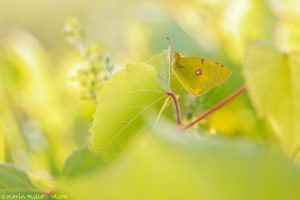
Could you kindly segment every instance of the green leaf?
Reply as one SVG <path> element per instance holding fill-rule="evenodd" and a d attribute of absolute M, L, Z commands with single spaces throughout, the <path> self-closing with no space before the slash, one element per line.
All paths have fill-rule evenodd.
<path fill-rule="evenodd" d="M 105 163 L 101 157 L 93 152 L 87 147 L 84 147 L 72 153 L 67 159 L 64 165 L 62 174 L 68 177 L 72 177 L 92 172 L 93 171 L 99 167 L 104 165 Z"/>
<path fill-rule="evenodd" d="M 168 129 L 164 127 L 160 127 L 161 130 L 169 131 L 170 135 L 162 137 L 151 133 L 152 137 L 145 136 L 138 139 L 124 155 L 104 171 L 99 172 L 87 177 L 83 177 L 73 180 L 60 180 L 57 185 L 62 191 L 66 193 L 75 200 L 86 199 L 92 200 L 101 199 L 144 200 L 164 200 L 185 199 L 194 200 L 198 199 L 205 200 L 263 200 L 270 199 L 275 200 L 296 199 L 300 199 L 300 192 L 299 188 L 300 180 L 300 176 L 299 169 L 286 159 L 280 151 L 271 148 L 269 149 L 258 146 L 245 141 L 220 138 L 207 139 L 198 141 L 182 133 L 176 135 L 176 130 Z"/>
<path fill-rule="evenodd" d="M 290 153 L 294 152 L 300 145 L 300 124 L 298 120 L 300 119 L 300 83 L 299 79 L 300 75 L 300 51 L 298 50 L 287 53 L 282 52 L 268 42 L 258 42 L 249 46 L 246 54 L 244 66 L 244 73 L 249 90 L 250 96 L 258 112 L 269 121 L 273 128 L 283 147 Z"/>
<path fill-rule="evenodd" d="M 157 80 L 160 85 L 164 91 L 169 91 L 170 89 L 170 49 L 162 52 L 153 56 L 149 59 L 147 63 L 155 67 Z"/>
<path fill-rule="evenodd" d="M 97 109 L 94 117 L 94 121 L 91 129 L 92 133 L 91 141 L 95 150 L 99 151 L 103 155 L 105 159 L 111 159 L 126 148 L 130 142 L 138 132 L 135 130 L 138 130 L 145 125 L 144 114 L 153 111 L 153 109 L 157 104 L 161 105 L 166 96 L 164 92 L 160 87 L 156 79 L 155 69 L 150 65 L 140 63 L 127 65 L 121 72 L 115 74 L 105 85 L 99 93 L 97 103 Z M 153 115 L 154 112 L 150 113 Z"/>
<path fill-rule="evenodd" d="M 23 171 L 10 164 L 0 164 L 0 194 L 9 193 L 13 193 L 22 192 L 20 193 L 27 192 L 37 192 L 39 191 L 37 187 L 32 183 L 27 174 Z"/>

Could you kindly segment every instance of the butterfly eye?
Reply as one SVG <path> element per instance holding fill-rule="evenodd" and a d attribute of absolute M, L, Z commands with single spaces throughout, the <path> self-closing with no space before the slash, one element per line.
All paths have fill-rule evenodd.
<path fill-rule="evenodd" d="M 202 73 L 201 69 L 197 69 L 195 72 L 196 77 L 197 76 L 200 76 Z"/>

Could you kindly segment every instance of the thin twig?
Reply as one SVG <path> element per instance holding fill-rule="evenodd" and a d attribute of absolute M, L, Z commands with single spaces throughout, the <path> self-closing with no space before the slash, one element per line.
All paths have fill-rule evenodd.
<path fill-rule="evenodd" d="M 240 95 L 244 92 L 245 92 L 247 88 L 245 84 L 244 86 L 243 86 L 232 94 L 226 98 L 218 104 L 206 112 L 201 115 L 186 126 L 183 128 L 186 130 L 190 128 L 194 125 L 201 120 L 205 118 L 212 113 L 222 107 L 226 104 L 228 103 Z"/>
<path fill-rule="evenodd" d="M 180 107 L 176 96 L 173 92 L 169 91 L 171 92 L 166 92 L 166 94 L 172 98 L 175 106 L 177 121 L 178 126 L 181 127 L 181 120 Z"/>

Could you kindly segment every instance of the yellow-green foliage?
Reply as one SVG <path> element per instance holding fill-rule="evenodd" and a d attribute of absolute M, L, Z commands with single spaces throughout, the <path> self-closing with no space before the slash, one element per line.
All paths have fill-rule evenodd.
<path fill-rule="evenodd" d="M 67 199 L 142 200 L 172 200 L 176 199 L 227 200 L 251 199 L 264 200 L 300 200 L 299 186 L 300 182 L 299 160 L 300 156 L 300 80 L 300 3 L 295 0 L 214 0 L 193 0 L 189 1 L 175 0 L 134 1 L 124 0 L 97 1 L 87 0 L 65 1 L 45 0 L 41 1 L 28 0 L 24 1 L 0 1 L 0 195 L 22 194 L 56 195 L 65 196 L 60 198 L 49 195 L 48 199 Z M 173 50 L 188 56 L 199 57 L 225 64 L 233 72 L 226 81 L 197 97 L 190 95 L 181 85 L 171 68 Z M 183 128 L 244 85 L 247 90 L 187 130 Z M 173 97 L 179 100 L 182 126 L 178 126 Z"/>
<path fill-rule="evenodd" d="M 252 44 L 247 50 L 245 60 L 244 72 L 249 90 L 250 96 L 259 114 L 267 119 L 270 123 L 284 148 L 292 154 L 300 147 L 300 123 L 297 122 L 300 117 L 300 83 L 299 79 L 300 75 L 300 51 L 296 49 L 289 52 L 285 52 L 281 51 L 270 43 L 262 41 Z"/>
<path fill-rule="evenodd" d="M 154 122 L 145 122 L 144 118 L 146 113 L 150 111 L 155 112 L 153 109 L 162 103 L 166 97 L 165 93 L 160 87 L 156 78 L 155 70 L 153 66 L 141 63 L 140 63 L 126 65 L 123 71 L 115 73 L 112 79 L 108 81 L 100 92 L 97 100 L 98 106 L 95 113 L 93 125 L 91 129 L 92 133 L 91 141 L 95 150 L 99 151 L 105 158 L 109 159 L 113 157 L 118 153 L 122 152 L 134 138 L 134 137 L 138 132 L 137 130 L 142 129 L 148 123 L 152 127 Z"/>

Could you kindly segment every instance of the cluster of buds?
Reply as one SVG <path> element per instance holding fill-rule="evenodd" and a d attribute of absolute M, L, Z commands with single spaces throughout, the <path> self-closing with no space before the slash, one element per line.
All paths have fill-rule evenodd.
<path fill-rule="evenodd" d="M 110 58 L 109 54 L 105 53 L 100 50 L 100 45 L 96 43 L 90 45 L 86 45 L 85 38 L 85 33 L 77 20 L 73 18 L 68 18 L 65 24 L 64 30 L 66 37 L 67 42 L 74 48 L 79 55 L 83 63 L 76 71 L 74 81 L 77 81 L 82 89 L 81 96 L 82 98 L 95 100 L 97 96 L 97 93 L 102 86 L 104 82 L 110 78 L 113 72 L 115 67 Z"/>

